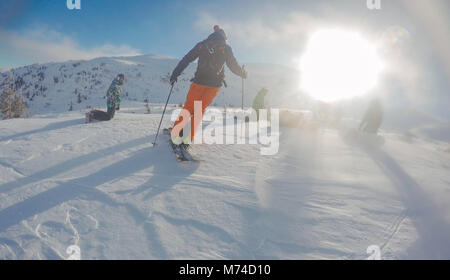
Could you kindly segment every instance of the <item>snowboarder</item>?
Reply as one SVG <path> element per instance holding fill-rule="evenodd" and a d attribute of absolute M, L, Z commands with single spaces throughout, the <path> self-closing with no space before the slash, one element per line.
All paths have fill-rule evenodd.
<path fill-rule="evenodd" d="M 227 37 L 223 29 L 215 24 L 213 33 L 209 35 L 207 39 L 200 42 L 191 50 L 186 54 L 173 71 L 170 80 L 171 86 L 175 83 L 178 77 L 189 64 L 198 58 L 198 63 L 196 72 L 191 84 L 183 109 L 187 110 L 190 114 L 191 128 L 190 138 L 185 136 L 191 142 L 193 141 L 195 132 L 198 128 L 200 120 L 194 120 L 194 101 L 202 101 L 202 117 L 205 110 L 212 102 L 218 93 L 224 81 L 224 65 L 226 64 L 233 73 L 243 78 L 247 78 L 247 72 L 238 64 L 230 46 L 226 43 Z M 187 122 L 182 123 L 183 118 L 181 113 L 173 125 L 172 136 L 181 137 L 182 129 Z M 189 144 L 183 143 L 182 147 L 187 148 Z"/>
<path fill-rule="evenodd" d="M 377 134 L 379 128 L 382 122 L 383 118 L 383 110 L 381 102 L 378 98 L 374 98 L 370 103 L 366 112 L 363 118 L 359 127 L 359 130 L 365 132 L 375 134 Z"/>
<path fill-rule="evenodd" d="M 121 88 L 125 81 L 125 76 L 122 74 L 118 74 L 111 84 L 106 94 L 107 98 L 107 112 L 99 110 L 93 110 L 86 114 L 86 121 L 89 122 L 93 120 L 102 121 L 107 121 L 112 119 L 115 115 L 115 111 L 120 109 L 121 95 Z"/>
<path fill-rule="evenodd" d="M 269 92 L 267 88 L 262 88 L 257 94 L 255 98 L 254 99 L 252 107 L 256 112 L 257 114 L 257 118 L 259 121 L 259 110 L 262 109 L 266 109 L 266 107 L 265 98 L 268 93 Z"/>

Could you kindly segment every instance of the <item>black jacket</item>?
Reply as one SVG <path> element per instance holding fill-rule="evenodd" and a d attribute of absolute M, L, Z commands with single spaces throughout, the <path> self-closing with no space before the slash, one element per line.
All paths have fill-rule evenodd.
<path fill-rule="evenodd" d="M 186 54 L 173 71 L 171 79 L 177 78 L 191 62 L 198 58 L 198 64 L 196 73 L 192 81 L 197 84 L 215 87 L 221 87 L 224 80 L 224 65 L 226 64 L 231 71 L 235 74 L 242 77 L 244 72 L 237 62 L 230 46 L 226 44 L 225 40 L 219 32 L 214 32 L 205 40 L 199 43 L 190 51 Z"/>

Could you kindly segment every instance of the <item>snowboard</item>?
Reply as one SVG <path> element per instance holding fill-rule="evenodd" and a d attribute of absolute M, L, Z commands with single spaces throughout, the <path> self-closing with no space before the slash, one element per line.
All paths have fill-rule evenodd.
<path fill-rule="evenodd" d="M 88 111 L 90 112 L 86 112 L 85 115 L 85 122 L 86 124 L 95 122 L 99 122 L 100 121 L 93 118 L 91 112 L 93 111 Z"/>
<path fill-rule="evenodd" d="M 165 137 L 169 144 L 170 149 L 172 150 L 178 162 L 197 162 L 189 151 L 183 148 L 179 145 L 174 144 L 171 139 L 171 129 L 166 128 L 162 131 Z"/>
<path fill-rule="evenodd" d="M 95 122 L 106 121 L 110 120 L 108 115 L 107 112 L 95 109 L 91 109 L 90 111 L 85 113 L 85 123 L 91 123 Z M 99 119 L 99 114 L 101 115 L 102 119 Z"/>

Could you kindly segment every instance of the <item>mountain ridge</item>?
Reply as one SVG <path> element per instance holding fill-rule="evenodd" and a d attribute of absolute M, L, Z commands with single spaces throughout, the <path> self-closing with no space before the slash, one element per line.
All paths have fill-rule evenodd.
<path fill-rule="evenodd" d="M 40 64 L 34 64 L 13 69 L 0 75 L 0 91 L 4 89 L 11 81 L 15 90 L 20 92 L 24 97 L 29 107 L 30 115 L 52 112 L 62 112 L 67 111 L 71 103 L 74 110 L 80 110 L 96 106 L 104 106 L 104 100 L 107 89 L 115 76 L 120 73 L 125 74 L 127 80 L 123 87 L 123 101 L 143 101 L 148 98 L 152 103 L 161 103 L 165 101 L 169 87 L 168 78 L 179 60 L 174 58 L 152 54 L 127 57 L 101 57 L 88 60 L 76 60 L 64 62 L 55 62 Z M 251 63 L 246 65 L 250 77 L 245 84 L 245 105 L 249 106 L 257 92 L 263 87 L 268 87 L 277 93 L 293 93 L 298 90 L 296 84 L 297 72 L 285 66 L 273 64 Z M 228 88 L 223 87 L 215 101 L 217 106 L 241 106 L 241 78 L 233 75 L 230 71 L 226 70 Z M 174 89 L 171 103 L 182 103 L 189 88 L 190 80 L 194 75 L 196 63 L 191 63 L 180 77 Z"/>

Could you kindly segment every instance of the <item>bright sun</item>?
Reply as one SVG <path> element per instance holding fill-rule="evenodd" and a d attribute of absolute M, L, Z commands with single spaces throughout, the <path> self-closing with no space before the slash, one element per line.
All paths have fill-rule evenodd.
<path fill-rule="evenodd" d="M 312 36 L 308 42 L 306 51 L 300 60 L 301 82 L 301 88 L 315 99 L 328 102 L 349 98 L 365 94 L 376 85 L 378 73 L 381 69 L 381 63 L 378 57 L 375 46 L 371 44 L 357 33 L 334 29 L 332 30 L 323 30 L 319 31 Z"/>

